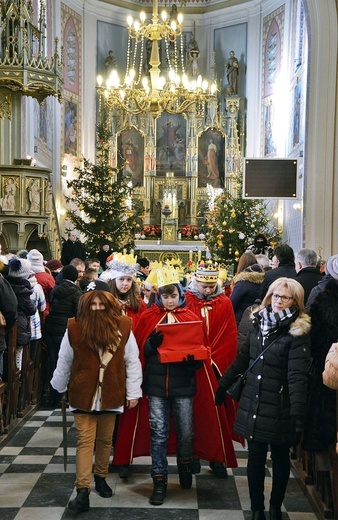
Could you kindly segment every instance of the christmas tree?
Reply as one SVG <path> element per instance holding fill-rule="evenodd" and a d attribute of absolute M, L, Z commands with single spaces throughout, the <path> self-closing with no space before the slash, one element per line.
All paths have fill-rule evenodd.
<path fill-rule="evenodd" d="M 109 244 L 114 251 L 119 251 L 125 248 L 129 252 L 134 246 L 134 237 L 136 230 L 140 227 L 142 207 L 132 200 L 132 185 L 129 179 L 123 178 L 122 173 L 116 168 L 111 167 L 109 154 L 110 142 L 112 134 L 106 119 L 97 125 L 96 164 L 84 158 L 81 167 L 76 168 L 77 178 L 67 181 L 68 188 L 72 190 L 70 195 L 65 197 L 68 205 L 67 216 L 77 230 L 81 232 L 86 238 L 86 248 L 94 254 L 101 249 L 102 245 Z"/>
<path fill-rule="evenodd" d="M 278 230 L 271 222 L 271 217 L 268 211 L 266 202 L 255 199 L 243 199 L 242 194 L 242 176 L 239 174 L 235 176 L 232 191 L 225 189 L 223 193 L 215 198 L 209 213 L 207 227 L 205 235 L 205 242 L 211 252 L 212 258 L 220 262 L 227 263 L 238 262 L 240 257 L 253 242 L 255 235 L 262 232 L 268 239 L 269 245 L 273 247 L 280 241 L 281 230 Z"/>

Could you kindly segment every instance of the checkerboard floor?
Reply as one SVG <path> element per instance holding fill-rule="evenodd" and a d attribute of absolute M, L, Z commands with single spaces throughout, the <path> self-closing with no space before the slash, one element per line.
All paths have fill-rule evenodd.
<path fill-rule="evenodd" d="M 74 518 L 74 514 L 67 509 L 68 500 L 74 497 L 76 431 L 71 413 L 67 414 L 68 432 L 68 465 L 66 473 L 63 466 L 62 430 L 61 410 L 42 410 L 34 414 L 0 450 L 0 520 L 57 520 Z M 202 461 L 201 473 L 193 477 L 193 487 L 189 490 L 182 490 L 179 485 L 175 458 L 169 458 L 169 473 L 167 496 L 166 500 L 162 506 L 150 506 L 149 499 L 152 488 L 149 457 L 135 459 L 132 468 L 132 477 L 127 481 L 122 481 L 112 467 L 106 482 L 113 488 L 113 498 L 103 499 L 92 489 L 90 496 L 90 511 L 77 515 L 83 520 L 99 519 L 132 520 L 249 520 L 251 516 L 246 476 L 246 450 L 235 444 L 239 467 L 228 471 L 229 475 L 227 479 L 218 479 L 214 477 L 207 463 Z M 291 475 L 283 508 L 283 520 L 316 520 L 316 515 L 300 488 L 295 478 Z M 267 467 L 266 488 L 266 503 L 267 507 L 271 483 L 271 464 L 269 460 Z"/>

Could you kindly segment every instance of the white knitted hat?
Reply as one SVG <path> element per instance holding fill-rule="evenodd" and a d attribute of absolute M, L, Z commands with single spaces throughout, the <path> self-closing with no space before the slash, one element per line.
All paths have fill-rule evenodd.
<path fill-rule="evenodd" d="M 31 249 L 33 250 L 30 250 L 26 258 L 30 261 L 31 265 L 31 269 L 36 273 L 45 272 L 44 261 L 43 255 L 36 249 Z"/>
<path fill-rule="evenodd" d="M 31 271 L 31 264 L 28 260 L 24 259 L 14 258 L 10 260 L 9 265 L 9 276 L 13 277 L 18 278 L 28 279 L 29 276 Z"/>

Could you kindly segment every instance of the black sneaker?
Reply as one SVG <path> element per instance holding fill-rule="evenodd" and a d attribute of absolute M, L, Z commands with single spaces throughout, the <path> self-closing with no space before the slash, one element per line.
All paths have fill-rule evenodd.
<path fill-rule="evenodd" d="M 119 476 L 122 480 L 123 479 L 127 480 L 131 475 L 130 465 L 123 465 L 119 466 Z"/>
<path fill-rule="evenodd" d="M 225 463 L 217 462 L 211 462 L 210 461 L 209 466 L 212 470 L 216 478 L 227 478 L 228 474 L 227 475 L 227 470 L 224 464 Z"/>
<path fill-rule="evenodd" d="M 193 457 L 190 463 L 191 473 L 194 474 L 199 474 L 201 471 L 201 466 L 200 459 L 194 458 Z"/>
<path fill-rule="evenodd" d="M 190 462 L 186 462 L 182 463 L 178 463 L 178 468 L 180 485 L 182 489 L 190 489 L 192 485 L 192 474 L 190 466 Z"/>

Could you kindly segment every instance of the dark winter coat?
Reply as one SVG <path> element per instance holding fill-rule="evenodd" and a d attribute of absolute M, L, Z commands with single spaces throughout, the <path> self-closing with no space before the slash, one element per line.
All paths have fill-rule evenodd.
<path fill-rule="evenodd" d="M 0 272 L 0 310 L 4 317 L 6 321 L 6 327 L 0 327 L 0 352 L 6 351 L 6 329 L 10 328 L 14 324 L 16 320 L 18 315 L 17 310 L 18 305 L 16 296 L 10 284 L 4 278 Z"/>
<path fill-rule="evenodd" d="M 36 309 L 36 305 L 31 300 L 30 296 L 32 292 L 31 286 L 29 281 L 25 279 L 17 277 L 13 277 L 8 275 L 6 279 L 10 284 L 16 296 L 18 304 L 17 338 L 17 345 L 24 346 L 29 342 L 31 335 L 30 316 L 35 315 Z"/>
<path fill-rule="evenodd" d="M 293 279 L 296 279 L 297 274 L 296 272 L 294 263 L 290 263 L 284 264 L 280 263 L 278 267 L 265 272 L 264 280 L 263 280 L 261 288 L 260 298 L 262 301 L 267 292 L 270 285 L 277 279 L 281 277 L 285 277 Z"/>
<path fill-rule="evenodd" d="M 311 315 L 311 307 L 313 303 L 316 299 L 318 295 L 322 293 L 324 290 L 327 284 L 330 280 L 333 280 L 333 277 L 329 274 L 325 274 L 315 287 L 311 290 L 310 294 L 306 303 L 306 312 Z"/>
<path fill-rule="evenodd" d="M 152 348 L 147 339 L 144 349 L 144 353 L 146 360 L 146 366 L 143 378 L 143 390 L 145 394 L 158 397 L 193 397 L 196 393 L 197 389 L 195 371 L 202 366 L 202 362 L 198 361 L 193 361 L 192 363 L 184 362 L 160 363 L 157 350 Z"/>
<path fill-rule="evenodd" d="M 69 317 L 76 317 L 78 304 L 80 298 L 82 293 L 79 287 L 69 280 L 65 280 L 54 287 L 50 294 L 50 312 L 45 321 L 43 329 L 43 334 L 62 336 L 66 330 Z"/>
<path fill-rule="evenodd" d="M 261 285 L 264 278 L 264 272 L 247 272 L 243 271 L 234 277 L 233 281 L 234 285 L 230 297 L 230 299 L 233 305 L 237 325 L 239 325 L 240 321 L 245 310 L 248 306 L 252 305 L 257 298 L 259 298 L 260 294 Z"/>
<path fill-rule="evenodd" d="M 237 347 L 238 351 L 242 348 L 245 342 L 247 336 L 250 330 L 252 322 L 252 318 L 251 316 L 260 306 L 261 302 L 258 298 L 253 304 L 247 307 L 243 313 L 240 323 L 239 322 L 237 333 L 238 343 Z"/>
<path fill-rule="evenodd" d="M 61 258 L 61 262 L 64 266 L 70 264 L 71 260 L 75 258 L 79 258 L 84 261 L 86 257 L 85 247 L 81 241 L 77 240 L 74 242 L 68 239 L 63 243 L 62 248 Z"/>
<path fill-rule="evenodd" d="M 318 268 L 314 267 L 303 267 L 297 274 L 296 279 L 302 286 L 304 290 L 304 302 L 306 303 L 313 287 L 314 287 L 323 279 L 323 275 L 320 272 Z"/>
<path fill-rule="evenodd" d="M 227 389 L 231 385 L 237 374 L 243 373 L 264 349 L 277 337 L 276 341 L 247 375 L 247 381 L 240 398 L 234 431 L 248 440 L 276 444 L 291 444 L 291 415 L 300 419 L 305 415 L 306 406 L 308 373 L 310 364 L 310 318 L 306 314 L 288 319 L 277 330 L 266 337 L 264 347 L 259 323 L 260 317 L 255 313 L 250 331 L 245 343 L 233 363 L 219 381 L 219 385 Z"/>
<path fill-rule="evenodd" d="M 338 281 L 331 279 L 326 285 L 324 290 L 320 292 L 311 307 L 311 319 L 312 323 L 311 338 L 311 352 L 313 357 L 312 382 L 309 394 L 308 414 L 306 420 L 304 431 L 304 437 L 303 448 L 309 451 L 323 451 L 327 450 L 330 444 L 336 441 L 336 391 L 325 386 L 322 381 L 322 373 L 324 369 L 325 359 L 332 343 L 338 341 Z"/>

